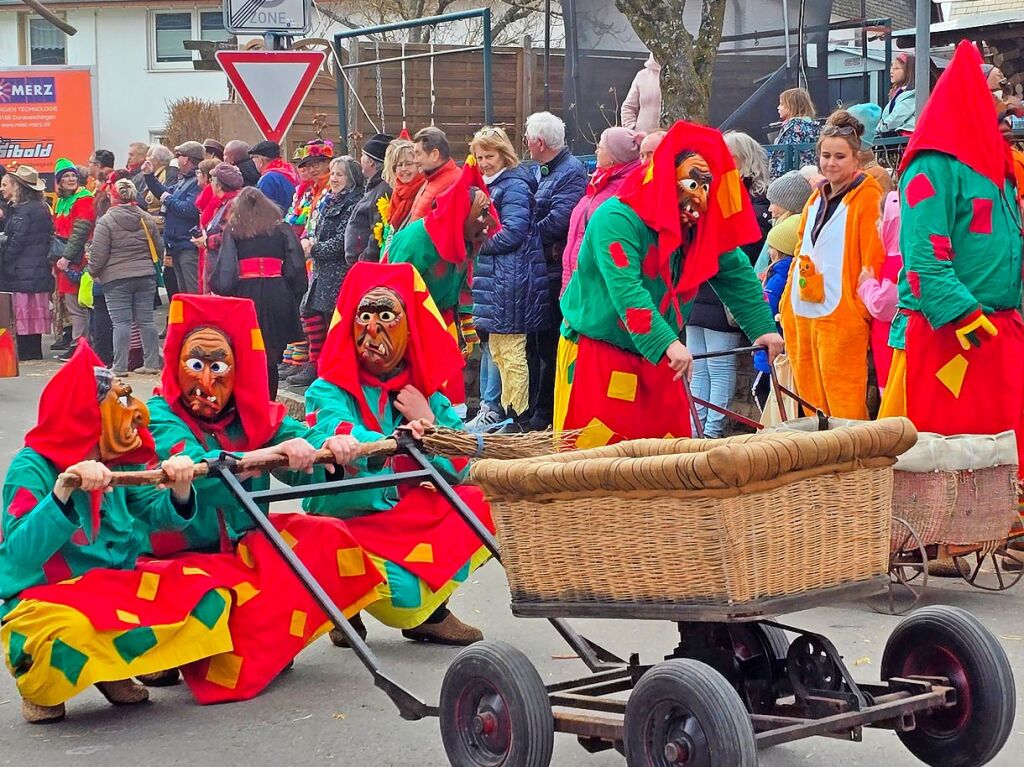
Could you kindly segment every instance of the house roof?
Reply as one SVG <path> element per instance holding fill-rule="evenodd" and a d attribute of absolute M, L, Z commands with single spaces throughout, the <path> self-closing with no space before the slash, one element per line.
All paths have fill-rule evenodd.
<path fill-rule="evenodd" d="M 866 14 L 869 19 L 892 19 L 893 27 L 897 28 L 914 24 L 915 18 L 915 0 L 865 0 Z M 832 16 L 847 19 L 861 19 L 861 0 L 833 0 L 832 9 Z"/>
<path fill-rule="evenodd" d="M 1024 25 L 1024 7 L 1013 10 L 1005 10 L 960 17 L 933 24 L 930 28 L 933 45 L 957 42 L 967 32 L 988 28 L 996 30 L 1002 35 L 1012 32 L 1019 33 L 1020 25 Z M 912 46 L 914 42 L 915 29 L 912 27 L 895 31 L 894 36 L 901 47 Z"/>

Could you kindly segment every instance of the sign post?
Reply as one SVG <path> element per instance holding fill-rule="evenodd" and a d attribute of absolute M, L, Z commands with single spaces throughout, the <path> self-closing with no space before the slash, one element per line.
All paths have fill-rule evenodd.
<path fill-rule="evenodd" d="M 290 127 L 326 60 L 324 51 L 219 51 L 214 55 L 266 140 L 279 143 Z"/>
<path fill-rule="evenodd" d="M 311 0 L 223 0 L 225 28 L 233 34 L 252 35 L 261 35 L 271 33 L 295 36 L 307 33 L 311 26 Z"/>

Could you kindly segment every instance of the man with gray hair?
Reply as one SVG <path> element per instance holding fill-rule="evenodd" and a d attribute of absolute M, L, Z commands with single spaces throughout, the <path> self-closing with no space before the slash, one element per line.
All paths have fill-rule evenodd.
<path fill-rule="evenodd" d="M 570 218 L 573 210 L 586 191 L 587 179 L 586 169 L 565 144 L 565 124 L 560 118 L 548 112 L 539 112 L 528 116 L 524 136 L 527 148 L 534 162 L 533 171 L 538 182 L 536 196 L 536 215 L 548 268 L 549 292 L 552 297 L 559 296 L 561 284 L 561 261 L 567 238 Z M 554 401 L 555 362 L 557 352 L 561 315 L 557 300 L 551 300 L 550 320 L 546 328 L 529 336 L 527 350 L 530 369 L 530 384 L 531 400 L 528 420 L 523 425 L 530 429 L 543 429 L 551 426 Z"/>

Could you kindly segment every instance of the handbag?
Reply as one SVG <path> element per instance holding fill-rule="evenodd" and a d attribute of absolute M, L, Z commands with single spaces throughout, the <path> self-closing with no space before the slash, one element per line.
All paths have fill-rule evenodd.
<path fill-rule="evenodd" d="M 54 264 L 63 257 L 67 242 L 66 240 L 54 234 L 51 237 L 48 255 L 48 260 Z"/>

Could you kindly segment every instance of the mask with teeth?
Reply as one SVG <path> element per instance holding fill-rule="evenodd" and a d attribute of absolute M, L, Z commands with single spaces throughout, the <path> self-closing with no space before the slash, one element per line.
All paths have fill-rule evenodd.
<path fill-rule="evenodd" d="M 149 425 L 149 413 L 144 403 L 133 398 L 131 387 L 119 379 L 110 377 L 109 372 L 100 368 L 97 377 L 97 393 L 101 418 L 101 431 L 99 443 L 100 460 L 110 462 L 141 447 L 143 442 L 138 430 Z"/>
<path fill-rule="evenodd" d="M 230 340 L 220 331 L 206 326 L 194 330 L 184 339 L 179 356 L 178 369 L 178 383 L 182 392 L 181 399 L 192 415 L 203 420 L 213 420 L 219 417 L 232 398 L 235 378 L 235 359 Z"/>
<path fill-rule="evenodd" d="M 683 225 L 693 225 L 707 212 L 709 191 L 712 180 L 712 175 L 706 160 L 699 154 L 692 152 L 684 152 L 676 163 L 676 172 L 678 203 Z"/>
<path fill-rule="evenodd" d="M 360 300 L 356 311 L 353 330 L 358 358 L 363 368 L 377 378 L 386 379 L 399 368 L 405 355 L 409 338 L 408 318 L 401 298 L 395 291 L 384 287 L 377 287 L 368 291 Z"/>

